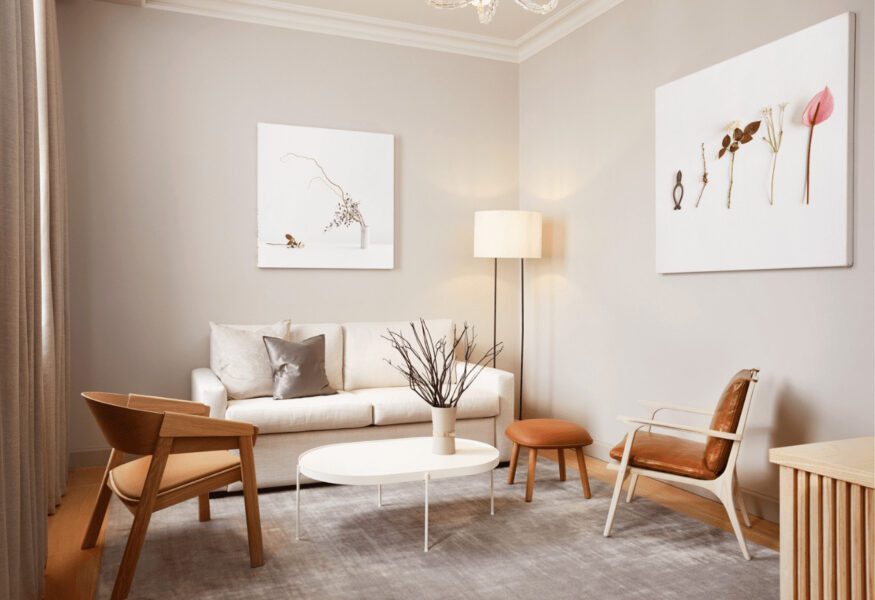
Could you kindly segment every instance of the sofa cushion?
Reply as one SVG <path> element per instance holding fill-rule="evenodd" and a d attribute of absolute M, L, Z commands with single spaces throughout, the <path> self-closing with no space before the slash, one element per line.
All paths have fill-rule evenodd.
<path fill-rule="evenodd" d="M 373 424 L 380 425 L 427 422 L 431 421 L 431 407 L 408 387 L 385 387 L 381 388 L 362 389 L 349 392 L 358 398 L 366 401 L 373 406 Z M 500 399 L 498 395 L 487 390 L 469 388 L 463 395 L 458 405 L 457 419 L 470 419 L 492 417 L 500 413 Z"/>
<path fill-rule="evenodd" d="M 407 386 L 407 382 L 397 370 L 387 363 L 385 359 L 397 361 L 400 357 L 384 337 L 389 329 L 401 332 L 405 338 L 412 341 L 412 332 L 409 322 L 377 322 L 373 323 L 343 323 L 344 337 L 344 390 Z M 453 338 L 453 325 L 451 320 L 428 320 L 426 323 L 435 341 L 442 337 Z"/>
<path fill-rule="evenodd" d="M 288 340 L 290 321 L 281 321 L 272 325 L 248 326 L 226 325 L 211 322 L 210 351 L 210 366 L 227 390 L 229 398 L 236 399 L 251 398 L 273 394 L 273 375 L 268 355 L 262 339 L 264 335 Z"/>
<path fill-rule="evenodd" d="M 300 342 L 308 338 L 319 335 L 325 335 L 325 370 L 330 386 L 336 390 L 343 390 L 343 352 L 344 342 L 341 324 L 331 323 L 325 324 L 292 324 L 290 329 L 289 340 L 295 342 Z"/>
<path fill-rule="evenodd" d="M 372 424 L 372 408 L 369 402 L 352 394 L 342 392 L 335 395 L 298 398 L 286 400 L 275 400 L 271 397 L 266 397 L 228 402 L 225 417 L 230 420 L 243 421 L 257 426 L 262 434 L 297 432 L 365 427 Z"/>

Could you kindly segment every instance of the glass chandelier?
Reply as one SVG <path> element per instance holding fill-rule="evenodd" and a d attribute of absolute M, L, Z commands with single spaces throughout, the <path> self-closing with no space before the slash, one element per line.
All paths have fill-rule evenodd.
<path fill-rule="evenodd" d="M 495 13 L 496 7 L 498 0 L 425 0 L 428 4 L 434 7 L 442 9 L 455 9 L 470 6 L 474 6 L 477 11 L 480 23 L 487 24 L 491 21 Z M 514 0 L 518 5 L 527 10 L 539 14 L 546 14 L 552 11 L 558 5 L 558 0 L 548 0 L 543 3 L 539 3 L 532 0 Z"/>

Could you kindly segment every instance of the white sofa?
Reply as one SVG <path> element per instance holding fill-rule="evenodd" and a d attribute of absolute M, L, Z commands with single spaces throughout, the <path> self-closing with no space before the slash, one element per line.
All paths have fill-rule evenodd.
<path fill-rule="evenodd" d="M 290 339 L 294 341 L 321 334 L 325 334 L 326 372 L 329 382 L 339 393 L 333 395 L 274 401 L 271 397 L 230 400 L 224 385 L 210 368 L 197 368 L 192 371 L 192 400 L 210 405 L 212 417 L 232 419 L 254 424 L 260 429 L 255 449 L 258 488 L 294 485 L 297 457 L 304 451 L 325 444 L 353 441 L 431 435 L 430 407 L 411 390 L 402 376 L 385 362 L 384 358 L 395 358 L 393 350 L 383 337 L 388 329 L 410 332 L 408 322 L 385 322 L 378 323 L 314 324 L 292 325 Z M 456 431 L 457 436 L 483 441 L 497 446 L 502 460 L 509 460 L 510 445 L 503 432 L 514 419 L 514 383 L 512 373 L 487 367 L 459 401 Z M 453 323 L 445 319 L 427 322 L 435 338 L 453 335 Z"/>

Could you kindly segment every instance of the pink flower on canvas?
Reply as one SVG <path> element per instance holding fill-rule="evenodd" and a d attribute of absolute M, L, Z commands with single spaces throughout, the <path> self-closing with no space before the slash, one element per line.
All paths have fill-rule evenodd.
<path fill-rule="evenodd" d="M 828 87 L 827 86 L 813 97 L 804 109 L 802 119 L 804 124 L 810 128 L 809 137 L 806 166 L 806 204 L 810 204 L 810 183 L 811 161 L 811 150 L 814 130 L 815 126 L 823 122 L 832 115 L 834 108 L 834 99 Z"/>

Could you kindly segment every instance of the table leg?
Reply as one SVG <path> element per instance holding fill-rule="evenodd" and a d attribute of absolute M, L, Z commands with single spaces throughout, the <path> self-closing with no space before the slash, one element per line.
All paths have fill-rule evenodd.
<path fill-rule="evenodd" d="M 377 484 L 377 503 L 378 507 L 382 507 L 382 495 L 381 484 Z"/>
<path fill-rule="evenodd" d="M 490 471 L 490 514 L 494 516 L 495 512 L 494 497 L 494 469 Z"/>
<path fill-rule="evenodd" d="M 300 528 L 300 465 L 298 464 L 296 471 L 296 503 L 295 538 L 297 542 L 300 538 L 299 536 Z"/>
<path fill-rule="evenodd" d="M 428 543 L 429 510 L 429 499 L 428 495 L 430 474 L 426 473 L 424 477 L 424 498 L 425 502 L 424 511 L 424 552 L 428 552 L 429 548 Z"/>

